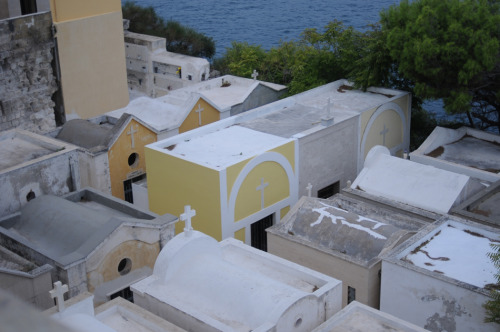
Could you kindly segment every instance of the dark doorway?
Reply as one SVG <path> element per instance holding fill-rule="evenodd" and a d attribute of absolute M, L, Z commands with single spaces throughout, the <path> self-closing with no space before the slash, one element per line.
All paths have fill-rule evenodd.
<path fill-rule="evenodd" d="M 331 197 L 336 194 L 339 193 L 340 189 L 340 183 L 338 182 L 336 182 L 323 188 L 319 190 L 318 189 L 317 197 L 325 199 Z"/>
<path fill-rule="evenodd" d="M 132 183 L 137 182 L 145 178 L 146 178 L 146 174 L 141 174 L 143 175 L 140 175 L 131 179 L 127 180 L 124 181 L 124 195 L 125 201 L 130 202 L 128 203 L 133 203 L 133 196 Z"/>
<path fill-rule="evenodd" d="M 256 222 L 251 225 L 251 246 L 253 247 L 267 252 L 267 232 L 264 230 L 273 225 L 273 214 L 272 214 Z"/>
<path fill-rule="evenodd" d="M 20 1 L 21 9 L 21 14 L 24 15 L 35 13 L 37 12 L 36 0 L 22 0 Z"/>
<path fill-rule="evenodd" d="M 110 296 L 110 300 L 113 300 L 114 298 L 121 297 L 127 300 L 128 301 L 133 303 L 133 293 L 130 288 L 131 287 L 127 287 L 115 293 Z"/>

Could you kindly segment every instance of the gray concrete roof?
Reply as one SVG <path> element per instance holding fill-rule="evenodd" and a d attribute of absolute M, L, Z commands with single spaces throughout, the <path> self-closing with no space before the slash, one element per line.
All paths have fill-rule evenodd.
<path fill-rule="evenodd" d="M 64 266 L 85 258 L 115 230 L 123 224 L 147 225 L 155 227 L 176 221 L 177 217 L 168 214 L 161 216 L 138 209 L 127 203 L 114 198 L 103 195 L 92 189 L 85 189 L 78 192 L 70 193 L 64 198 L 48 195 L 38 197 L 28 202 L 23 208 L 20 213 L 3 219 L 0 225 L 0 231 L 3 235 L 37 251 Z"/>
<path fill-rule="evenodd" d="M 484 181 L 492 183 L 500 180 L 500 136 L 495 134 L 467 127 L 462 127 L 458 129 L 453 129 L 436 127 L 418 149 L 410 153 L 411 160 L 424 164 L 430 165 L 462 174 Z"/>
<path fill-rule="evenodd" d="M 52 259 L 65 265 L 85 257 L 92 251 L 114 230 L 123 222 L 109 213 L 94 211 L 55 196 L 45 195 L 31 201 L 21 210 L 20 219 L 9 230 L 26 239 L 31 246 Z"/>
<path fill-rule="evenodd" d="M 341 195 L 337 195 L 327 200 L 311 197 L 302 197 L 299 201 L 287 215 L 282 222 L 271 227 L 267 231 L 272 233 L 331 254 L 341 254 L 350 260 L 369 265 L 386 249 L 391 247 L 414 232 L 418 231 L 424 224 L 407 216 L 372 205 L 353 200 Z"/>
<path fill-rule="evenodd" d="M 373 89 L 367 92 L 352 89 L 347 80 L 340 80 L 329 84 L 286 99 L 261 107 L 268 109 L 267 113 L 257 118 L 240 121 L 239 125 L 256 130 L 288 138 L 296 134 L 302 133 L 321 124 L 323 118 L 327 117 L 329 108 L 335 124 L 358 115 L 364 111 L 378 106 L 389 101 L 392 97 L 402 95 L 402 92 L 394 90 Z"/>
<path fill-rule="evenodd" d="M 451 211 L 452 214 L 461 216 L 465 218 L 469 219 L 496 227 L 500 227 L 500 180 L 481 191 L 458 206 Z"/>
<path fill-rule="evenodd" d="M 500 173 L 500 143 L 489 141 L 470 136 L 464 136 L 456 141 L 444 144 L 426 155 L 439 159 L 487 171 L 494 173 Z"/>
<path fill-rule="evenodd" d="M 8 168 L 15 167 L 28 162 L 34 162 L 41 158 L 45 158 L 51 155 L 56 154 L 64 150 L 69 150 L 70 145 L 62 143 L 48 137 L 32 133 L 27 131 L 15 129 L 0 133 L 0 171 L 7 170 Z"/>
<path fill-rule="evenodd" d="M 38 267 L 35 263 L 31 262 L 20 256 L 8 249 L 0 245 L 0 271 L 4 269 L 9 270 L 14 270 L 18 271 L 27 272 L 32 270 Z"/>
<path fill-rule="evenodd" d="M 396 317 L 362 304 L 356 301 L 353 301 L 346 307 L 315 329 L 312 332 L 423 332 L 427 330 L 402 320 Z"/>
<path fill-rule="evenodd" d="M 56 138 L 87 149 L 92 149 L 98 147 L 106 147 L 109 140 L 109 136 L 113 133 L 110 129 L 83 119 L 74 119 L 66 122 L 59 133 Z"/>

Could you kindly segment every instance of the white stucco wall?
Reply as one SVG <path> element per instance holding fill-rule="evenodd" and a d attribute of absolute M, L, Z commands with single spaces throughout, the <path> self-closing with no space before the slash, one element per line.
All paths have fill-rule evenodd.
<path fill-rule="evenodd" d="M 498 325 L 483 323 L 485 315 L 485 309 L 481 306 L 490 298 L 478 291 L 472 290 L 473 286 L 466 284 L 447 282 L 387 261 L 382 261 L 381 297 L 380 310 L 417 325 L 431 331 L 463 332 L 482 331 L 480 332 L 498 331 Z"/>

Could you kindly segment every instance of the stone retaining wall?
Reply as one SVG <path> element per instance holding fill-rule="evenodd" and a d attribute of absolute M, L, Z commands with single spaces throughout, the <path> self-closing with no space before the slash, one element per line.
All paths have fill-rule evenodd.
<path fill-rule="evenodd" d="M 34 132 L 43 133 L 56 128 L 54 113 L 55 104 L 52 99 L 52 95 L 58 90 L 57 83 L 52 67 L 54 44 L 51 32 L 52 22 L 50 11 L 45 13 L 29 15 L 4 20 L 0 20 L 0 131 L 15 128 L 27 129 Z"/>

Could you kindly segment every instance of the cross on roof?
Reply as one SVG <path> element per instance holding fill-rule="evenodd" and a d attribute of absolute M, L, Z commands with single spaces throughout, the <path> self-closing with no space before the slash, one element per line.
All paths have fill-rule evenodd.
<path fill-rule="evenodd" d="M 264 179 L 265 178 L 261 178 L 261 184 L 258 186 L 256 188 L 257 191 L 261 191 L 261 209 L 265 208 L 264 207 L 264 189 L 270 184 L 266 182 L 265 184 Z"/>
<path fill-rule="evenodd" d="M 308 193 L 308 197 L 311 197 L 312 189 L 312 184 L 310 183 L 309 182 L 306 188 L 306 189 Z"/>
<path fill-rule="evenodd" d="M 259 75 L 259 73 L 254 69 L 252 74 L 251 75 L 251 76 L 253 79 L 255 81 Z"/>
<path fill-rule="evenodd" d="M 62 285 L 61 281 L 57 281 L 55 282 L 54 283 L 54 289 L 50 291 L 49 291 L 51 298 L 55 298 L 58 307 L 58 311 L 61 312 L 65 310 L 64 295 L 64 293 L 68 292 L 68 285 Z"/>
<path fill-rule="evenodd" d="M 126 134 L 129 135 L 131 135 L 131 147 L 134 148 L 135 148 L 134 132 L 135 133 L 137 133 L 138 130 L 133 128 L 133 124 L 131 124 L 130 129 Z"/>
<path fill-rule="evenodd" d="M 196 113 L 198 113 L 199 119 L 199 126 L 203 125 L 202 124 L 201 116 L 201 112 L 205 110 L 204 109 L 203 107 L 202 109 L 200 104 L 198 104 L 198 109 L 195 110 Z"/>
<path fill-rule="evenodd" d="M 384 128 L 380 133 L 380 135 L 383 135 L 383 144 L 385 147 L 386 143 L 386 135 L 389 131 L 388 127 L 387 129 L 385 124 L 384 123 Z"/>
<path fill-rule="evenodd" d="M 180 219 L 183 221 L 185 221 L 185 226 L 184 231 L 186 235 L 190 235 L 193 229 L 191 225 L 191 218 L 195 216 L 196 216 L 196 210 L 192 209 L 191 209 L 190 205 L 186 205 L 184 208 L 184 213 L 180 215 Z"/>

